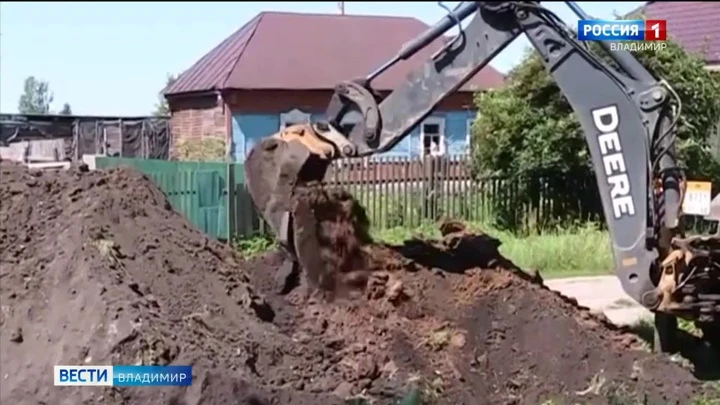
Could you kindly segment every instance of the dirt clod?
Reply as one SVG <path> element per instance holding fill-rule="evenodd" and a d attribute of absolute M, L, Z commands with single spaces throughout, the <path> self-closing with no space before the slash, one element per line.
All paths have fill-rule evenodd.
<path fill-rule="evenodd" d="M 199 405 L 230 404 L 335 405 L 353 397 L 374 404 L 396 404 L 403 398 L 413 403 L 468 404 L 613 403 L 619 398 L 646 398 L 649 403 L 685 403 L 702 389 L 687 370 L 668 360 L 631 349 L 633 338 L 544 287 L 540 281 L 516 268 L 497 253 L 497 242 L 487 235 L 472 235 L 454 226 L 441 241 L 414 241 L 401 246 L 375 245 L 361 237 L 349 245 L 346 238 L 353 237 L 328 206 L 349 206 L 348 195 L 316 189 L 304 205 L 320 216 L 321 234 L 332 235 L 322 243 L 340 256 L 338 267 L 320 270 L 345 275 L 365 268 L 366 280 L 357 286 L 364 294 L 330 300 L 322 294 L 307 294 L 291 282 L 279 292 L 276 275 L 285 258 L 276 251 L 248 261 L 238 258 L 224 245 L 207 238 L 171 209 L 163 194 L 145 177 L 129 169 L 31 172 L 22 166 L 2 163 L 0 177 L 0 351 L 3 374 L 0 402 L 21 404 L 56 403 Z M 193 386 L 156 388 L 54 387 L 47 383 L 53 364 L 193 364 Z M 343 267 L 360 251 L 367 262 Z"/>
<path fill-rule="evenodd" d="M 332 296 L 365 286 L 368 277 L 367 266 L 367 256 L 362 247 L 370 242 L 368 219 L 364 211 L 350 194 L 343 190 L 326 188 L 322 183 L 312 182 L 295 188 L 293 199 L 293 209 L 296 233 L 296 242 L 298 255 L 306 270 L 306 279 L 311 282 L 313 287 L 317 287 Z"/>

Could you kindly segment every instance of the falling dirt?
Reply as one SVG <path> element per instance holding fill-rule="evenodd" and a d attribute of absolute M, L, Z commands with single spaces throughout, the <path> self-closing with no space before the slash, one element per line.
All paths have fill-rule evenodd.
<path fill-rule="evenodd" d="M 306 269 L 306 279 L 314 289 L 319 289 L 329 299 L 339 295 L 345 296 L 347 292 L 365 285 L 368 275 L 367 268 L 368 256 L 362 247 L 370 243 L 369 228 L 369 221 L 363 209 L 349 193 L 343 190 L 326 188 L 321 182 L 311 182 L 295 188 L 292 207 L 295 225 L 295 242 L 298 256 Z"/>
<path fill-rule="evenodd" d="M 275 273 L 283 260 L 276 252 L 249 261 L 235 257 L 226 246 L 205 237 L 171 209 L 165 197 L 147 178 L 126 168 L 94 173 L 77 167 L 67 171 L 30 172 L 22 166 L 3 163 L 0 175 L 0 363 L 1 367 L 0 402 L 22 404 L 261 404 L 334 405 L 354 396 L 375 404 L 391 404 L 409 393 L 423 397 L 423 403 L 452 404 L 539 404 L 549 400 L 561 403 L 622 403 L 615 399 L 646 397 L 654 403 L 686 403 L 702 389 L 687 370 L 670 361 L 633 349 L 635 339 L 543 286 L 539 277 L 523 273 L 497 254 L 498 243 L 488 235 L 468 235 L 458 226 L 445 226 L 442 241 L 411 241 L 395 247 L 366 244 L 362 238 L 344 253 L 335 251 L 341 262 L 361 250 L 367 266 L 361 294 L 328 302 L 326 297 L 297 287 L 284 296 L 277 293 Z M 59 364 L 193 364 L 193 386 L 160 388 L 52 387 L 52 366 Z M 347 206 L 347 198 L 326 192 L 320 200 L 307 199 L 312 207 L 323 201 L 329 218 L 333 203 Z M 342 239 L 345 231 L 332 228 L 319 232 Z M 338 246 L 332 237 L 323 246 Z"/>

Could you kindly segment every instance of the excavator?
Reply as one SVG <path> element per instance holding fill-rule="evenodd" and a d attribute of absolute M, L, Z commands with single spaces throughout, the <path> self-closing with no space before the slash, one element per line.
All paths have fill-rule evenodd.
<path fill-rule="evenodd" d="M 677 352 L 678 319 L 693 320 L 710 342 L 720 342 L 720 232 L 689 236 L 685 234 L 682 207 L 688 181 L 678 164 L 675 145 L 676 129 L 682 106 L 676 93 L 667 82 L 654 78 L 629 51 L 612 49 L 608 42 L 600 42 L 612 62 L 597 57 L 556 14 L 537 2 L 462 2 L 453 10 L 446 8 L 447 15 L 416 38 L 404 44 L 395 56 L 365 77 L 338 83 L 329 101 L 324 120 L 290 127 L 262 140 L 248 154 L 245 165 L 247 187 L 255 206 L 269 225 L 279 244 L 289 256 L 286 265 L 306 270 L 318 265 L 318 246 L 304 219 L 300 220 L 292 210 L 291 198 L 298 185 L 322 180 L 331 162 L 336 159 L 370 156 L 388 151 L 406 137 L 446 98 L 467 82 L 519 35 L 525 34 L 576 114 L 586 138 L 600 193 L 614 260 L 615 273 L 626 294 L 654 314 L 656 351 Z M 372 88 L 372 82 L 390 67 L 439 41 L 444 45 L 429 60 L 408 74 L 404 83 L 384 97 Z M 353 111 L 363 118 L 350 129 L 342 124 L 343 118 Z M 564 2 L 581 19 L 592 19 L 576 3 Z M 709 220 L 720 220 L 720 200 L 719 196 L 713 203 Z M 451 38 L 444 34 L 456 26 L 459 33 Z"/>

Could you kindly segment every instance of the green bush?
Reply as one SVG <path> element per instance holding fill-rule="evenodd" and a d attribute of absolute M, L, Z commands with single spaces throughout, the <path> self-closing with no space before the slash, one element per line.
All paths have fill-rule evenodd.
<path fill-rule="evenodd" d="M 593 170 L 584 135 L 572 109 L 547 71 L 538 55 L 527 55 L 522 63 L 509 73 L 507 86 L 498 90 L 476 95 L 476 104 L 480 113 L 473 126 L 471 150 L 473 173 L 477 176 L 496 175 L 519 179 L 544 179 L 543 187 L 554 190 L 554 203 L 567 218 L 555 218 L 556 222 L 545 225 L 552 226 L 574 218 L 582 219 L 593 199 L 598 199 Z M 720 115 L 720 76 L 705 70 L 703 59 L 686 53 L 679 45 L 668 40 L 666 49 L 656 50 L 642 48 L 633 54 L 655 77 L 665 79 L 677 93 L 682 104 L 682 112 L 678 125 L 678 156 L 690 179 L 704 179 L 720 182 L 720 164 L 713 156 L 711 138 L 715 133 Z M 527 186 L 520 192 L 520 198 L 529 201 L 537 201 L 539 196 L 537 183 L 535 187 Z M 592 43 L 590 47 L 597 51 L 599 47 Z"/>

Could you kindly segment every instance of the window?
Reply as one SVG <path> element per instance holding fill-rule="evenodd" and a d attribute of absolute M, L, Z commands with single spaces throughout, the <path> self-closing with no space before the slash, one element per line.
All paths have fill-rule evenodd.
<path fill-rule="evenodd" d="M 467 121 L 467 129 L 466 138 L 465 151 L 466 153 L 470 153 L 471 149 L 472 133 L 473 126 L 476 119 L 474 118 L 468 118 Z"/>
<path fill-rule="evenodd" d="M 349 134 L 356 125 L 362 121 L 362 115 L 357 110 L 352 110 L 347 113 L 342 119 L 340 123 L 340 127 L 339 130 L 344 134 Z"/>
<path fill-rule="evenodd" d="M 434 155 L 442 155 L 445 153 L 444 130 L 444 119 L 442 118 L 432 117 L 425 120 L 421 127 L 421 156 Z"/>
<path fill-rule="evenodd" d="M 298 109 L 293 109 L 293 110 L 280 114 L 280 131 L 290 126 L 299 124 L 310 123 L 311 115 L 302 111 Z"/>

